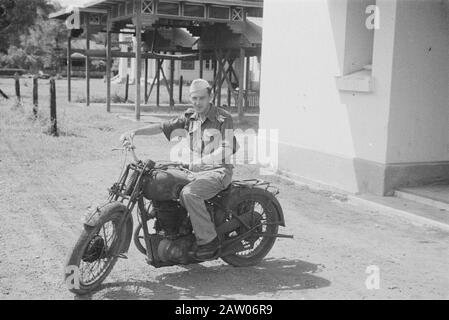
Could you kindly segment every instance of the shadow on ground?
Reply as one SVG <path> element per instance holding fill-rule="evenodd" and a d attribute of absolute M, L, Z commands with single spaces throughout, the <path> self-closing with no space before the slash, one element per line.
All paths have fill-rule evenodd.
<path fill-rule="evenodd" d="M 223 299 L 233 299 L 233 296 L 256 296 L 261 293 L 265 297 L 269 297 L 280 291 L 293 290 L 316 289 L 329 286 L 331 282 L 313 274 L 320 271 L 321 266 L 300 260 L 278 259 L 267 259 L 259 265 L 254 267 L 238 268 L 227 265 L 208 267 L 201 265 L 186 266 L 184 271 L 160 275 L 149 281 L 130 281 L 103 284 L 98 291 L 94 293 L 95 297 L 89 296 L 77 297 L 77 299 L 164 299 L 172 300 L 179 299 L 212 299 L 216 298 Z M 150 266 L 148 271 L 154 270 Z"/>

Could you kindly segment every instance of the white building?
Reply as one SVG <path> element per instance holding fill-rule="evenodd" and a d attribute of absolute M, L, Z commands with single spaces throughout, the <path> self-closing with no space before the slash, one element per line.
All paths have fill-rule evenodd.
<path fill-rule="evenodd" d="M 260 128 L 280 129 L 279 169 L 285 174 L 351 192 L 366 192 L 389 196 L 397 187 L 449 181 L 449 24 L 447 0 L 295 0 L 264 0 L 264 31 Z"/>

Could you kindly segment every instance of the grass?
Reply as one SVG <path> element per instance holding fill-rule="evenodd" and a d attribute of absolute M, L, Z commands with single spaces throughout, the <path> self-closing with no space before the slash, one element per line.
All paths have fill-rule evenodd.
<path fill-rule="evenodd" d="M 99 159 L 111 153 L 111 148 L 119 144 L 118 139 L 122 133 L 133 128 L 142 127 L 141 123 L 120 119 L 112 113 L 106 113 L 104 106 L 93 105 L 89 107 L 78 103 L 67 103 L 66 81 L 62 80 L 56 80 L 57 102 L 57 121 L 59 133 L 59 137 L 55 138 L 49 135 L 50 122 L 49 97 L 49 81 L 43 79 L 39 83 L 39 99 L 38 118 L 34 118 L 32 109 L 32 79 L 21 79 L 21 85 L 22 102 L 16 103 L 13 78 L 0 78 L 0 88 L 10 97 L 9 101 L 0 97 L 0 162 L 14 167 L 18 164 L 32 164 L 41 170 L 45 170 L 60 163 L 68 162 L 77 163 L 88 160 Z M 257 117 L 248 117 L 237 127 L 244 128 L 257 127 Z M 80 96 L 83 89 L 83 81 L 77 79 L 73 84 L 73 97 Z M 96 87 L 93 91 L 95 97 L 101 97 L 105 86 L 100 86 L 102 80 L 93 80 Z M 152 147 L 162 152 L 168 152 L 168 149 L 160 148 L 153 143 Z M 160 111 L 164 108 L 150 108 L 150 111 Z M 178 106 L 174 112 L 180 112 L 184 109 Z M 163 138 L 159 137 L 158 143 L 163 144 Z"/>
<path fill-rule="evenodd" d="M 91 103 L 106 103 L 106 85 L 103 79 L 91 79 L 90 98 Z M 86 90 L 85 79 L 80 78 L 76 78 L 72 80 L 72 101 L 76 103 L 86 103 L 86 98 L 85 92 Z M 111 91 L 111 97 L 112 103 L 125 103 L 125 84 L 112 84 Z M 21 78 L 21 92 L 25 102 L 32 103 L 32 78 Z M 15 97 L 14 82 L 13 78 L 0 78 L 0 87 L 9 97 Z M 39 80 L 39 98 L 42 102 L 47 103 L 49 94 L 49 80 Z M 65 97 L 61 101 L 65 102 L 67 99 L 67 83 L 66 79 L 56 80 L 56 85 L 57 97 Z M 160 95 L 160 105 L 169 105 L 169 96 L 165 86 L 161 86 Z M 135 85 L 129 85 L 128 102 L 132 104 L 135 100 Z M 183 88 L 182 103 L 189 103 L 188 87 L 186 84 Z M 180 103 L 179 98 L 179 86 L 175 85 L 174 91 L 175 103 Z M 149 100 L 149 104 L 156 104 L 156 89 L 154 88 Z M 223 88 L 222 95 L 222 104 L 227 104 L 227 90 Z M 246 111 L 249 113 L 259 113 L 258 107 Z M 237 112 L 236 107 L 231 107 L 228 111 Z M 142 96 L 144 90 L 142 85 Z"/>

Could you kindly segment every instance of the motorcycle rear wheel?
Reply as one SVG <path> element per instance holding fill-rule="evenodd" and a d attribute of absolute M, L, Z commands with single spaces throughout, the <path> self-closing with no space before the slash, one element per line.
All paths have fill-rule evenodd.
<path fill-rule="evenodd" d="M 116 207 L 112 206 L 107 206 L 101 210 L 105 210 L 100 223 L 94 227 L 84 225 L 84 229 L 73 249 L 67 261 L 65 271 L 65 283 L 67 284 L 73 280 L 73 268 L 77 268 L 79 278 L 75 280 L 77 285 L 74 283 L 68 287 L 70 291 L 78 295 L 83 295 L 88 294 L 97 289 L 110 273 L 118 259 L 126 228 L 122 226 L 121 230 L 118 230 L 118 225 L 124 213 Z M 92 279 L 85 276 L 94 275 Z M 99 271 L 94 271 L 100 267 Z"/>
<path fill-rule="evenodd" d="M 232 204 L 230 209 L 237 215 L 242 215 L 248 212 L 248 208 L 251 208 L 251 210 L 262 217 L 262 222 L 269 224 L 264 226 L 263 226 L 255 231 L 272 234 L 276 234 L 278 231 L 278 224 L 272 224 L 278 220 L 276 212 L 276 208 L 271 201 L 260 192 L 252 190 L 245 191 L 236 199 L 231 201 Z M 272 248 L 276 240 L 276 237 L 258 237 L 249 235 L 244 241 L 250 244 L 251 248 L 221 258 L 222 260 L 231 265 L 237 267 L 244 267 L 253 266 L 259 264 Z M 238 236 L 246 232 L 245 228 L 243 227 L 233 233 L 233 236 Z"/>

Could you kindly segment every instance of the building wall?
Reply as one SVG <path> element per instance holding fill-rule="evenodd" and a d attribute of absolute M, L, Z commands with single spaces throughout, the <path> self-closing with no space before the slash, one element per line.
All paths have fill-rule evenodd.
<path fill-rule="evenodd" d="M 448 58 L 447 3 L 436 0 L 425 1 L 370 0 L 312 1 L 265 0 L 264 43 L 262 57 L 261 128 L 280 129 L 279 169 L 285 174 L 352 192 L 368 192 L 388 195 L 395 187 L 439 179 L 449 178 L 446 162 L 449 158 Z M 380 29 L 372 30 L 364 26 L 368 15 L 364 10 L 371 4 L 378 5 L 380 16 Z M 359 84 L 367 79 L 372 85 L 370 90 L 361 90 Z M 341 88 L 341 78 L 350 83 L 353 88 Z M 283 21 L 282 37 L 279 36 L 278 21 Z"/>
<path fill-rule="evenodd" d="M 415 1 L 399 1 L 396 22 L 394 57 L 394 68 L 392 80 L 392 90 L 388 140 L 387 163 L 393 163 L 436 162 L 449 160 L 449 106 L 448 102 L 449 74 L 449 36 L 447 3 L 437 0 Z"/>

